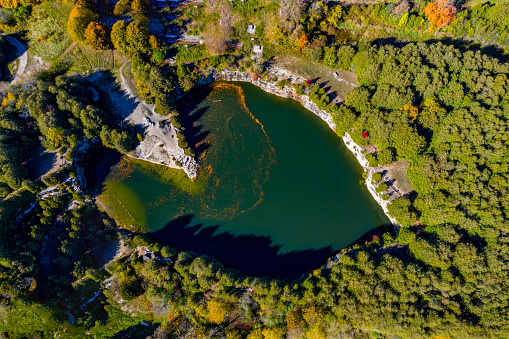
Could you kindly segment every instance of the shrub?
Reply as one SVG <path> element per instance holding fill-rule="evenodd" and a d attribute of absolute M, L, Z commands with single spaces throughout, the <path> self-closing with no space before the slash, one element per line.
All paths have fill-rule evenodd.
<path fill-rule="evenodd" d="M 382 174 L 380 173 L 374 173 L 372 176 L 373 181 L 377 183 L 381 181 L 382 179 Z"/>
<path fill-rule="evenodd" d="M 376 189 L 376 192 L 379 193 L 381 193 L 387 190 L 388 189 L 388 185 L 385 183 L 381 183 L 381 185 L 380 183 Z"/>
<path fill-rule="evenodd" d="M 22 187 L 26 188 L 27 189 L 32 193 L 34 193 L 40 188 L 40 184 L 37 181 L 25 180 L 22 183 Z"/>
<path fill-rule="evenodd" d="M 171 247 L 167 246 L 164 246 L 161 250 L 161 256 L 164 258 L 170 258 L 176 256 L 179 252 L 175 249 Z"/>
<path fill-rule="evenodd" d="M 365 157 L 368 162 L 370 167 L 377 167 L 378 165 L 378 163 L 375 156 L 373 154 L 369 153 L 365 155 Z"/>
<path fill-rule="evenodd" d="M 303 95 L 304 93 L 304 91 L 301 85 L 297 84 L 293 84 L 292 87 L 297 91 L 295 92 L 299 95 Z"/>
<path fill-rule="evenodd" d="M 390 232 L 385 232 L 382 236 L 383 244 L 384 246 L 388 246 L 394 243 L 394 239 Z"/>
<path fill-rule="evenodd" d="M 120 289 L 120 294 L 122 298 L 128 301 L 132 300 L 142 293 L 142 287 L 140 281 L 136 279 L 130 281 L 123 284 Z"/>
<path fill-rule="evenodd" d="M 175 128 L 180 129 L 181 129 L 182 126 L 181 123 L 179 116 L 175 115 L 172 115 L 170 118 L 170 122 Z"/>
<path fill-rule="evenodd" d="M 0 198 L 2 198 L 6 196 L 12 191 L 10 187 L 7 185 L 3 183 L 0 183 Z"/>
<path fill-rule="evenodd" d="M 51 173 L 47 175 L 41 178 L 41 179 L 45 185 L 46 184 L 49 187 L 58 185 L 62 183 L 64 179 L 62 175 L 58 173 Z"/>
<path fill-rule="evenodd" d="M 279 81 L 276 84 L 276 86 L 282 89 L 285 86 L 291 82 L 287 79 L 283 79 Z"/>
<path fill-rule="evenodd" d="M 393 150 L 389 148 L 388 148 L 378 152 L 376 156 L 377 158 L 378 164 L 382 165 L 382 166 L 393 163 L 394 161 L 394 157 Z"/>
<path fill-rule="evenodd" d="M 185 135 L 179 131 L 177 132 L 178 144 L 179 147 L 184 149 L 188 147 L 188 143 L 186 139 L 185 140 Z"/>
<path fill-rule="evenodd" d="M 407 244 L 411 243 L 415 240 L 416 236 L 415 235 L 410 229 L 403 227 L 399 230 L 397 237 L 396 236 L 396 241 L 401 244 Z"/>

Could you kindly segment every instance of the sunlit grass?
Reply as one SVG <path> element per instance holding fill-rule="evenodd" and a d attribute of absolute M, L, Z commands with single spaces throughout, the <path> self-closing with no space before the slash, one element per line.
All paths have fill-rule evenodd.
<path fill-rule="evenodd" d="M 30 47 L 35 54 L 48 61 L 56 59 L 72 42 L 67 32 L 66 27 L 67 20 L 74 5 L 71 3 L 64 3 L 60 1 L 52 2 L 43 2 L 34 8 L 34 14 L 30 24 L 29 31 Z"/>

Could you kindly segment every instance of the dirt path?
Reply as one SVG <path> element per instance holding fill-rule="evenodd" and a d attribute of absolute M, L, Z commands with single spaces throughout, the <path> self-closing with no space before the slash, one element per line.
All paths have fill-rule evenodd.
<path fill-rule="evenodd" d="M 16 48 L 19 61 L 19 64 L 16 73 L 13 78 L 13 79 L 10 84 L 15 84 L 21 80 L 21 77 L 25 71 L 26 67 L 28 63 L 28 56 L 27 51 L 24 45 L 16 39 L 10 36 L 6 35 L 4 35 L 8 42 L 10 43 Z"/>
<path fill-rule="evenodd" d="M 57 60 L 61 61 L 65 56 L 66 55 L 77 45 L 77 42 L 73 42 L 57 59 Z"/>

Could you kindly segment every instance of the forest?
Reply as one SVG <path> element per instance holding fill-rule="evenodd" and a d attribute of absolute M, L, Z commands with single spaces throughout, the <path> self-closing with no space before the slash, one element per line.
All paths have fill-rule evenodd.
<path fill-rule="evenodd" d="M 19 84 L 0 89 L 0 335 L 10 338 L 156 338 L 225 338 L 230 339 L 331 338 L 509 338 L 509 228 L 505 225 L 509 218 L 509 65 L 504 51 L 508 49 L 509 3 L 505 1 L 391 1 L 360 4 L 297 0 L 251 0 L 239 1 L 205 0 L 205 5 L 159 9 L 144 0 L 119 0 L 115 6 L 103 1 L 57 2 L 67 13 L 51 34 L 38 34 L 42 20 L 30 20 L 31 13 L 47 21 L 45 1 L 0 0 L 0 32 L 17 34 L 38 51 L 74 41 L 80 49 L 59 59 L 52 53 L 43 54 L 50 65 Z M 326 266 L 319 267 L 296 280 L 244 276 L 211 257 L 162 246 L 145 235 L 122 229 L 94 203 L 90 192 L 79 184 L 83 150 L 93 143 L 127 154 L 141 139 L 134 127 L 121 122 L 105 100 L 94 100 L 85 71 L 103 69 L 92 61 L 119 52 L 128 60 L 138 95 L 179 129 L 179 146 L 194 157 L 193 145 L 187 144 L 176 101 L 213 70 L 237 69 L 267 80 L 266 66 L 279 57 L 290 56 L 334 70 L 354 72 L 359 85 L 347 93 L 343 104 L 334 104 L 326 85 L 316 80 L 293 86 L 298 94 L 307 94 L 317 107 L 332 114 L 339 137 L 349 133 L 357 144 L 375 149 L 367 156 L 372 166 L 408 161 L 407 175 L 415 191 L 390 203 L 389 210 L 401 225 L 399 230 L 344 249 Z M 70 163 L 41 178 L 34 177 L 28 163 L 40 147 L 64 157 Z M 154 30 L 153 21 L 171 17 L 165 27 L 178 27 L 203 38 L 204 45 L 185 46 L 168 42 Z M 101 253 L 109 244 L 121 242 L 124 256 L 104 263 Z M 253 44 L 265 45 L 262 61 L 250 60 Z M 0 64 L 5 63 L 7 40 L 0 36 Z M 246 22 L 257 24 L 254 38 L 245 31 Z M 87 58 L 89 65 L 83 68 L 80 60 Z M 291 86 L 283 80 L 278 86 Z"/>

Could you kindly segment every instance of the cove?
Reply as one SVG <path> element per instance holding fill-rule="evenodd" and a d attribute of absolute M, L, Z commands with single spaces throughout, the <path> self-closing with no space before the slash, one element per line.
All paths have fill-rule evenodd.
<path fill-rule="evenodd" d="M 111 170 L 104 183 L 100 202 L 128 229 L 143 229 L 163 244 L 212 256 L 248 275 L 265 275 L 294 278 L 324 262 L 334 252 L 351 244 L 377 227 L 388 223 L 386 216 L 370 195 L 363 183 L 361 167 L 336 134 L 319 118 L 294 101 L 269 94 L 249 83 L 218 82 L 211 85 L 197 87 L 180 101 L 179 110 L 190 144 L 194 145 L 199 159 L 199 176 L 195 182 L 190 182 L 183 172 L 125 158 Z"/>

